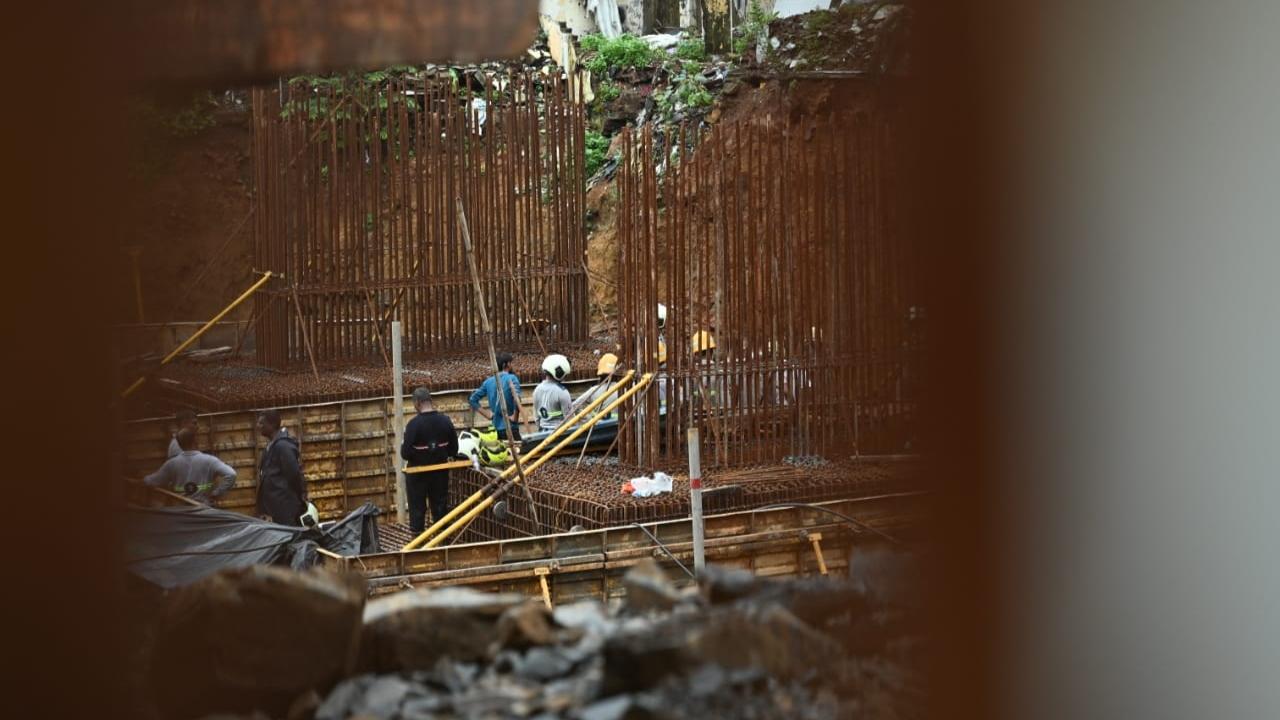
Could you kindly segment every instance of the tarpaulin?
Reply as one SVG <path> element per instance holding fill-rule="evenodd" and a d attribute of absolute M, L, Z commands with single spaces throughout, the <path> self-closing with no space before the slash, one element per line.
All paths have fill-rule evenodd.
<path fill-rule="evenodd" d="M 373 504 L 367 503 L 332 525 L 317 529 L 280 525 L 230 511 L 207 507 L 173 507 L 157 508 L 129 507 L 126 511 L 125 540 L 125 560 L 130 571 L 161 587 L 170 588 L 188 584 L 223 568 L 265 564 L 288 564 L 299 570 L 316 563 L 316 547 L 341 555 L 348 556 L 378 551 L 377 516 L 380 512 Z"/>

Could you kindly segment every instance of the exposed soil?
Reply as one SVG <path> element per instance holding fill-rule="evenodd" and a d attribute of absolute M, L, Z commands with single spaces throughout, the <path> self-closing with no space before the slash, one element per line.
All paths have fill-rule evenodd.
<path fill-rule="evenodd" d="M 123 194 L 132 204 L 121 209 L 121 245 L 142 245 L 139 261 L 145 317 L 148 322 L 209 319 L 250 285 L 252 222 L 246 223 L 252 182 L 250 112 L 234 102 L 220 103 L 207 117 L 212 126 L 179 136 L 143 124 L 138 130 L 147 134 L 135 143 L 132 167 L 126 180 L 132 187 Z M 124 322 L 136 322 L 132 269 L 128 258 L 122 251 L 117 273 L 119 290 L 125 302 L 118 305 L 130 311 Z M 246 319 L 252 307 L 246 304 L 229 319 Z"/>
<path fill-rule="evenodd" d="M 848 3 L 835 10 L 819 10 L 774 21 L 770 26 L 771 48 L 765 60 L 765 65 L 794 70 L 855 70 L 870 73 L 904 74 L 909 71 L 910 59 L 908 52 L 911 8 L 898 3 Z"/>

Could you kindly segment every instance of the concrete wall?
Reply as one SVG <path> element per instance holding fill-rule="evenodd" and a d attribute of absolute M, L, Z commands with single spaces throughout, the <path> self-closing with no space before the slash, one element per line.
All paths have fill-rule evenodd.
<path fill-rule="evenodd" d="M 583 0 L 540 0 L 539 7 L 539 13 L 544 19 L 548 19 L 553 23 L 567 26 L 570 32 L 578 37 L 598 31 L 593 14 L 587 11 Z"/>

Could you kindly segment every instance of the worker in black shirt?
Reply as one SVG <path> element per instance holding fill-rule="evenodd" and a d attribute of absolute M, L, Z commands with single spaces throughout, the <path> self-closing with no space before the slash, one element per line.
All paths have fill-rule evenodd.
<path fill-rule="evenodd" d="M 457 432 L 448 416 L 435 410 L 430 393 L 425 387 L 413 390 L 413 401 L 418 413 L 406 426 L 400 454 L 410 468 L 444 463 L 457 454 L 459 445 Z M 429 500 L 433 520 L 437 521 L 448 512 L 448 492 L 449 470 L 406 473 L 405 481 L 409 510 L 411 531 L 416 535 L 425 529 L 426 506 Z"/>
<path fill-rule="evenodd" d="M 302 524 L 300 518 L 307 510 L 307 494 L 300 459 L 299 443 L 282 426 L 282 418 L 278 410 L 267 410 L 259 415 L 256 425 L 258 433 L 269 441 L 259 462 L 257 508 L 258 515 L 278 524 L 297 526 Z"/>

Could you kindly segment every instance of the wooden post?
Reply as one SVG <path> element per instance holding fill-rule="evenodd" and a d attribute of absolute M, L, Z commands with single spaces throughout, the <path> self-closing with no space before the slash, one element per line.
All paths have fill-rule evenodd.
<path fill-rule="evenodd" d="M 298 318 L 300 329 L 313 373 L 314 378 L 318 384 L 320 379 L 313 349 L 311 344 L 307 327 L 307 321 L 302 312 L 295 284 L 290 286 L 296 314 Z"/>
<path fill-rule="evenodd" d="M 522 464 L 512 439 L 511 426 L 514 415 L 508 411 L 505 388 L 501 384 L 501 371 L 497 363 L 495 347 L 493 341 L 493 335 L 476 266 L 468 225 L 461 198 L 456 197 L 456 206 L 459 224 L 459 231 L 464 243 L 465 254 L 473 284 L 477 306 L 487 343 L 487 347 L 494 373 L 495 385 L 499 401 L 499 410 L 506 422 L 507 428 L 506 439 L 510 455 L 514 461 L 521 483 L 525 480 Z"/>
<path fill-rule="evenodd" d="M 393 419 L 394 437 L 393 456 L 396 469 L 396 512 L 397 522 L 403 525 L 407 522 L 407 499 L 405 480 L 399 450 L 403 440 L 404 424 L 402 350 L 401 323 L 398 319 L 391 322 L 393 378 Z"/>

